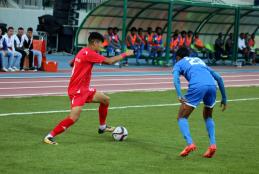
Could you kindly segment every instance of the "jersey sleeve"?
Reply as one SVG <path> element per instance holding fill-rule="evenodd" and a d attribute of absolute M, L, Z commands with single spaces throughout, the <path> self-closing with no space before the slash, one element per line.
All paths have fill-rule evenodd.
<path fill-rule="evenodd" d="M 175 88 L 178 98 L 182 97 L 181 91 L 180 76 L 180 68 L 177 64 L 174 66 L 173 73 L 173 83 L 175 87 Z"/>
<path fill-rule="evenodd" d="M 105 57 L 93 51 L 89 52 L 90 51 L 84 51 L 83 56 L 85 61 L 86 61 L 94 63 L 103 63 L 105 59 Z"/>
<path fill-rule="evenodd" d="M 225 104 L 226 104 L 227 100 L 225 89 L 224 84 L 224 82 L 221 76 L 216 72 L 211 69 L 212 68 L 207 67 L 207 68 L 215 80 L 216 80 L 219 87 L 220 93 L 221 91 L 222 100 L 221 102 Z"/>

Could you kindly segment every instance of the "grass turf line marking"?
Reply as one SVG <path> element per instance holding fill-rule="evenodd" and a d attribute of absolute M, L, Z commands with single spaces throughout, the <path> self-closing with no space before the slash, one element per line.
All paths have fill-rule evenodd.
<path fill-rule="evenodd" d="M 159 107 L 175 106 L 179 106 L 181 104 L 179 103 L 171 103 L 166 104 L 158 104 L 144 105 L 140 105 L 124 106 L 110 107 L 109 110 L 118 110 L 122 109 L 137 108 L 142 108 Z M 32 112 L 28 112 L 12 113 L 8 113 L 0 114 L 0 117 L 12 116 L 23 115 L 32 115 L 45 114 L 62 113 L 70 112 L 70 110 L 58 110 L 56 111 L 46 111 Z M 228 100 L 228 102 L 232 102 L 247 101 L 252 101 L 259 100 L 259 98 L 241 98 L 239 99 L 232 99 Z M 94 108 L 92 109 L 83 109 L 83 111 L 95 111 L 98 109 Z M 215 101 L 218 103 L 221 101 Z"/>

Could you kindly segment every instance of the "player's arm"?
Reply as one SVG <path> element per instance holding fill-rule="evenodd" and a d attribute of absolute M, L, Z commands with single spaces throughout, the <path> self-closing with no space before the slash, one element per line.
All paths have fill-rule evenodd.
<path fill-rule="evenodd" d="M 115 63 L 120 61 L 124 59 L 125 57 L 129 56 L 134 55 L 134 51 L 132 50 L 128 50 L 124 53 L 123 53 L 120 55 L 109 58 L 105 58 L 105 60 L 101 63 L 110 65 L 112 64 L 116 64 Z"/>
<path fill-rule="evenodd" d="M 209 68 L 208 68 L 211 74 L 215 80 L 216 80 L 219 87 L 220 92 L 222 97 L 221 103 L 221 107 L 223 106 L 222 110 L 224 111 L 226 108 L 227 103 L 227 99 L 225 90 L 223 78 L 216 72 Z"/>
<path fill-rule="evenodd" d="M 185 102 L 185 100 L 182 95 L 181 92 L 180 76 L 180 72 L 178 70 L 174 70 L 173 73 L 173 81 L 175 88 L 178 98 L 178 99 L 181 103 Z"/>

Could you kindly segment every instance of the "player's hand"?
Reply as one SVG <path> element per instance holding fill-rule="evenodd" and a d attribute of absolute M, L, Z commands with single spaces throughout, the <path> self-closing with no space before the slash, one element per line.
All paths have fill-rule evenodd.
<path fill-rule="evenodd" d="M 74 60 L 71 60 L 69 63 L 70 67 L 73 68 L 74 64 Z"/>
<path fill-rule="evenodd" d="M 187 100 L 183 97 L 179 97 L 178 99 L 181 104 L 182 102 L 182 104 L 187 102 Z"/>
<path fill-rule="evenodd" d="M 124 53 L 128 56 L 134 55 L 134 50 L 128 50 Z"/>
<path fill-rule="evenodd" d="M 222 108 L 222 112 L 224 112 L 226 110 L 227 106 L 226 102 L 222 101 L 221 102 L 220 108 L 221 107 Z"/>

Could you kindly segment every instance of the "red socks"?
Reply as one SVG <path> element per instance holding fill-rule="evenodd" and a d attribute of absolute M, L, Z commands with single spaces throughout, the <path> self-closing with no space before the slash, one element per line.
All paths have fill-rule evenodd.
<path fill-rule="evenodd" d="M 70 127 L 70 126 L 74 124 L 74 121 L 69 117 L 66 118 L 59 123 L 50 133 L 50 135 L 54 137 L 60 134 Z M 100 125 L 105 125 L 106 123 L 106 119 L 108 111 L 109 104 L 107 105 L 101 103 L 99 107 L 99 119 Z"/>
<path fill-rule="evenodd" d="M 99 121 L 100 125 L 105 125 L 106 123 L 106 119 L 108 111 L 109 104 L 107 105 L 100 103 L 99 110 Z"/>
<path fill-rule="evenodd" d="M 50 135 L 54 137 L 58 135 L 59 134 L 60 134 L 70 127 L 70 126 L 74 124 L 74 121 L 69 117 L 66 118 L 59 123 L 50 133 Z"/>

